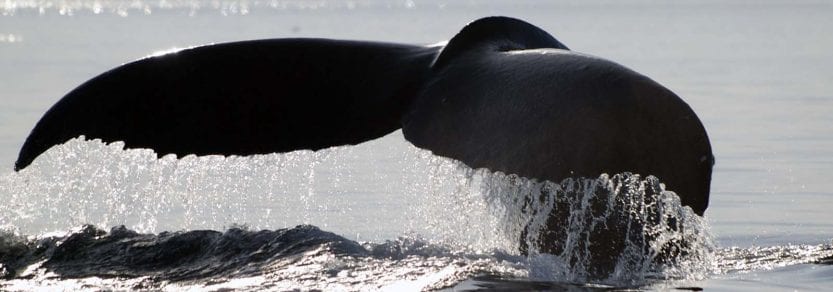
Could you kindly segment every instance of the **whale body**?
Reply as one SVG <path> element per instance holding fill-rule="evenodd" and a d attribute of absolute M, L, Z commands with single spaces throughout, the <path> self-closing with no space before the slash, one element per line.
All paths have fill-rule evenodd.
<path fill-rule="evenodd" d="M 683 204 L 702 216 L 707 207 L 714 158 L 706 131 L 693 110 L 677 95 L 649 78 L 616 63 L 601 58 L 571 51 L 544 30 L 520 20 L 506 17 L 486 17 L 468 24 L 444 46 L 425 46 L 389 43 L 319 39 L 268 39 L 209 45 L 141 59 L 101 74 L 71 91 L 46 112 L 26 140 L 14 168 L 21 171 L 47 149 L 81 135 L 106 142 L 123 141 L 126 148 L 151 148 L 159 155 L 248 155 L 358 144 L 387 134 L 401 128 L 408 141 L 437 155 L 456 159 L 473 168 L 484 168 L 524 177 L 557 182 L 569 177 L 589 177 L 626 172 L 656 176 L 680 197 Z"/>

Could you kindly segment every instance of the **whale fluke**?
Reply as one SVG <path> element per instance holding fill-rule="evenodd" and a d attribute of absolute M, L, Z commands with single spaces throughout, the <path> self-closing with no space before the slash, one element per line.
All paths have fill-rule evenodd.
<path fill-rule="evenodd" d="M 160 156 L 173 153 L 181 156 L 193 154 L 249 155 L 307 149 L 315 150 L 340 145 L 355 144 L 383 136 L 401 127 L 399 119 L 414 94 L 428 77 L 429 68 L 440 48 L 397 44 L 317 39 L 275 39 L 228 43 L 192 48 L 165 55 L 145 58 L 116 68 L 90 80 L 69 93 L 46 112 L 25 141 L 15 165 L 15 170 L 24 169 L 39 155 L 51 147 L 81 135 L 106 142 L 124 141 L 126 148 L 151 148 Z"/>
<path fill-rule="evenodd" d="M 109 142 L 124 141 L 126 148 L 151 148 L 161 155 L 213 154 L 242 155 L 322 148 L 360 143 L 402 128 L 406 139 L 417 146 L 460 161 L 474 168 L 484 168 L 541 180 L 560 181 L 568 177 L 590 177 L 627 172 L 656 176 L 680 196 L 682 203 L 702 215 L 707 207 L 714 159 L 706 132 L 693 110 L 675 94 L 649 78 L 614 62 L 572 51 L 545 31 L 521 20 L 505 17 L 487 17 L 468 24 L 443 47 L 316 39 L 273 39 L 210 45 L 143 59 L 123 65 L 88 81 L 66 95 L 48 111 L 36 125 L 22 147 L 15 169 L 22 170 L 46 149 L 81 135 Z"/>

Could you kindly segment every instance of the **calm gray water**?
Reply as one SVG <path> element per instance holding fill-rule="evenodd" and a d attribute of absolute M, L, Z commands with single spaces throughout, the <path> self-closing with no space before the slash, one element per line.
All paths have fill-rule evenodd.
<path fill-rule="evenodd" d="M 548 31 L 572 49 L 613 60 L 653 78 L 685 99 L 699 115 L 711 138 L 716 160 L 710 205 L 705 217 L 723 260 L 706 278 L 685 285 L 715 289 L 824 290 L 833 288 L 833 268 L 828 265 L 802 264 L 829 255 L 833 229 L 833 180 L 829 180 L 833 162 L 833 3 L 820 1 L 557 1 L 550 5 L 529 1 L 440 2 L 436 1 L 217 1 L 213 3 L 193 1 L 87 1 L 63 2 L 11 0 L 0 3 L 0 166 L 1 227 L 27 236 L 66 231 L 90 222 L 106 229 L 121 224 L 141 232 L 228 228 L 232 223 L 272 229 L 311 224 L 353 240 L 381 242 L 412 234 L 429 239 L 456 239 L 481 250 L 503 246 L 489 238 L 486 222 L 468 230 L 451 224 L 473 224 L 462 217 L 484 216 L 475 203 L 452 210 L 456 202 L 414 204 L 428 193 L 443 192 L 445 180 L 453 180 L 454 172 L 444 172 L 431 156 L 407 144 L 398 132 L 368 144 L 322 152 L 229 159 L 188 157 L 172 170 L 173 159 L 156 162 L 147 151 L 123 151 L 102 145 L 80 143 L 53 154 L 71 166 L 58 167 L 46 157 L 40 170 L 22 177 L 10 171 L 20 146 L 38 118 L 66 92 L 105 70 L 158 51 L 236 40 L 289 37 L 319 37 L 429 44 L 449 39 L 467 22 L 489 14 L 519 17 Z M 121 177 L 117 172 L 125 167 L 139 169 L 139 176 Z M 740 260 L 726 260 L 743 252 L 732 253 L 731 246 L 748 253 Z M 78 283 L 56 282 L 67 288 Z"/>

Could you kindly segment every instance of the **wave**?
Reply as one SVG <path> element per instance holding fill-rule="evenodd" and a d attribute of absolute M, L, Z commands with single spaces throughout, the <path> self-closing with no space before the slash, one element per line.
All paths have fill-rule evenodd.
<path fill-rule="evenodd" d="M 363 254 L 367 253 L 360 245 L 329 232 L 324 232 L 313 226 L 300 226 L 295 228 L 272 231 L 266 230 L 255 232 L 235 228 L 222 232 L 206 230 L 175 232 L 165 232 L 158 234 L 142 234 L 121 226 L 115 227 L 106 232 L 91 225 L 86 225 L 66 236 L 48 237 L 33 241 L 25 241 L 12 237 L 8 238 L 9 249 L 2 251 L 10 261 L 4 263 L 6 278 L 18 276 L 16 271 L 33 263 L 43 261 L 40 267 L 65 278 L 98 277 L 151 277 L 159 281 L 179 281 L 229 275 L 233 273 L 243 273 L 252 266 L 256 268 L 263 262 L 269 259 L 298 256 L 316 249 L 324 248 L 336 255 Z"/>
<path fill-rule="evenodd" d="M 153 289 L 173 286 L 191 286 L 206 287 L 219 284 L 234 285 L 240 279 L 256 279 L 236 288 L 327 289 L 338 287 L 350 290 L 392 287 L 425 288 L 441 288 L 477 274 L 513 275 L 501 269 L 502 264 L 487 256 L 454 252 L 445 247 L 418 240 L 403 239 L 377 244 L 372 243 L 360 244 L 314 226 L 306 225 L 288 229 L 252 231 L 234 227 L 223 232 L 204 230 L 143 234 L 118 226 L 106 232 L 91 225 L 86 225 L 64 236 L 52 236 L 29 240 L 8 233 L 0 237 L 0 258 L 6 283 L 0 283 L 0 288 L 13 290 L 46 283 L 80 279 L 88 285 L 121 289 Z"/>
<path fill-rule="evenodd" d="M 205 289 L 258 289 L 383 290 L 387 289 L 430 290 L 467 285 L 476 288 L 534 288 L 545 289 L 578 287 L 589 288 L 634 287 L 624 283 L 601 285 L 558 279 L 544 280 L 529 276 L 543 260 L 537 256 L 521 256 L 499 252 L 479 253 L 413 238 L 401 238 L 380 243 L 359 243 L 309 225 L 286 229 L 253 231 L 240 227 L 231 228 L 223 232 L 203 230 L 143 234 L 118 225 L 107 232 L 88 224 L 64 235 L 30 238 L 6 232 L 0 235 L 0 269 L 5 280 L 0 282 L 2 290 L 28 290 L 33 288 L 134 289 L 188 288 Z M 714 273 L 748 272 L 804 263 L 828 263 L 833 256 L 833 245 L 787 246 L 745 249 L 727 248 L 718 251 Z M 645 281 L 636 287 L 653 284 Z"/>

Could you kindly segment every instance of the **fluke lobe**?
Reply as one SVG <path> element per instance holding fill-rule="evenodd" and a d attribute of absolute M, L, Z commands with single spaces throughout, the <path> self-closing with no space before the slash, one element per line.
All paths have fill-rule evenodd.
<path fill-rule="evenodd" d="M 14 169 L 22 170 L 47 149 L 81 135 L 107 142 L 124 141 L 126 148 L 151 148 L 158 154 L 245 155 L 330 147 L 365 142 L 402 128 L 406 139 L 417 146 L 460 161 L 473 168 L 484 168 L 541 180 L 559 181 L 568 177 L 596 177 L 602 173 L 629 172 L 656 176 L 681 197 L 682 203 L 702 215 L 707 208 L 712 168 L 714 160 L 706 131 L 692 109 L 676 95 L 649 78 L 613 62 L 572 51 L 543 30 L 521 20 L 505 17 L 486 17 L 470 23 L 444 46 L 424 46 L 388 43 L 318 39 L 269 39 L 209 45 L 139 60 L 103 73 L 73 90 L 52 107 L 36 125 L 22 147 Z"/>

